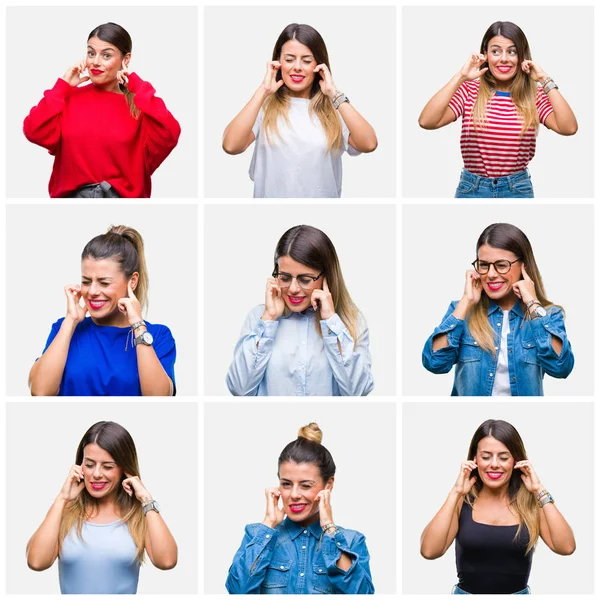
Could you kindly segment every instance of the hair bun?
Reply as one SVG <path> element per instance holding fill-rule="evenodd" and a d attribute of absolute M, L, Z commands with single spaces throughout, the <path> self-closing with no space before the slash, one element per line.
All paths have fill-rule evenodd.
<path fill-rule="evenodd" d="M 321 444 L 323 436 L 323 434 L 317 423 L 313 422 L 309 424 L 300 428 L 298 432 L 298 438 L 304 438 L 316 443 Z"/>

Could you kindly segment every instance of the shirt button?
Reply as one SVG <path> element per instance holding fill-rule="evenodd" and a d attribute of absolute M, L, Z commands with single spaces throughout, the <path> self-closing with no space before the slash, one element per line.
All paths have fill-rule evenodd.
<path fill-rule="evenodd" d="M 545 324 L 545 328 L 548 328 L 550 326 L 546 325 Z"/>
<path fill-rule="evenodd" d="M 339 546 L 342 544 L 338 542 L 337 545 Z"/>
<path fill-rule="evenodd" d="M 493 377 L 493 373 L 489 373 L 489 376 L 492 377 Z"/>
<path fill-rule="evenodd" d="M 332 333 L 330 329 L 328 329 L 328 334 L 331 334 Z"/>
<path fill-rule="evenodd" d="M 307 534 L 307 530 L 303 530 L 305 531 L 302 533 Z"/>
<path fill-rule="evenodd" d="M 322 571 L 321 567 L 319 570 L 319 573 L 323 572 Z"/>
<path fill-rule="evenodd" d="M 497 323 L 497 326 L 500 327 L 501 325 L 501 323 Z"/>
<path fill-rule="evenodd" d="M 306 546 L 302 546 L 303 551 L 305 548 L 306 550 Z"/>
<path fill-rule="evenodd" d="M 285 568 L 282 564 L 280 567 L 281 570 L 284 570 Z"/>
<path fill-rule="evenodd" d="M 268 540 L 270 537 L 270 535 L 267 534 L 266 537 Z"/>
<path fill-rule="evenodd" d="M 495 348 L 495 350 L 498 350 L 499 349 L 497 345 Z"/>
<path fill-rule="evenodd" d="M 513 381 L 515 381 L 515 377 L 513 375 L 512 380 Z"/>
<path fill-rule="evenodd" d="M 304 577 L 304 573 L 300 573 L 300 576 L 303 577 Z"/>
<path fill-rule="evenodd" d="M 474 342 L 474 345 L 476 346 L 479 344 L 476 342 Z"/>

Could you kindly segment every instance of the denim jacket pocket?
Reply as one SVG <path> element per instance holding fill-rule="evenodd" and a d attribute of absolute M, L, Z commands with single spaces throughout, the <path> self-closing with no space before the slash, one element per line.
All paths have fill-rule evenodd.
<path fill-rule="evenodd" d="M 265 577 L 262 584 L 262 588 L 283 588 L 287 587 L 290 574 L 290 569 L 292 562 L 291 560 L 278 560 L 274 558 L 267 568 Z M 267 593 L 282 593 L 284 592 L 279 592 L 271 591 Z"/>
<path fill-rule="evenodd" d="M 540 364 L 537 351 L 537 347 L 533 338 L 522 341 L 522 345 L 523 351 L 522 355 L 524 363 L 540 366 Z"/>
<path fill-rule="evenodd" d="M 482 355 L 482 351 L 475 339 L 469 336 L 463 336 L 460 343 L 458 361 L 463 363 L 470 362 L 481 361 Z"/>
<path fill-rule="evenodd" d="M 329 579 L 328 573 L 325 564 L 321 563 L 313 564 L 313 588 L 315 592 L 327 594 L 333 594 L 333 588 Z"/>

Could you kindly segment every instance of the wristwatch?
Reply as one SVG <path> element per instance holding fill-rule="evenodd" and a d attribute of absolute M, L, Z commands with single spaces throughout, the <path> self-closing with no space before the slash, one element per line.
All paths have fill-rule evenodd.
<path fill-rule="evenodd" d="M 155 500 L 149 500 L 151 501 L 144 502 L 142 505 L 144 516 L 146 516 L 149 511 L 154 511 L 158 513 L 160 513 L 160 508 L 158 504 Z"/>
<path fill-rule="evenodd" d="M 537 318 L 546 316 L 547 312 L 541 305 L 537 299 L 529 301 L 526 305 L 527 312 L 532 306 L 536 304 L 538 305 L 532 313 L 530 313 L 530 316 L 536 316 L 533 318 Z"/>
<path fill-rule="evenodd" d="M 338 91 L 334 97 L 332 101 L 335 108 L 335 109 L 339 109 L 339 108 L 342 104 L 346 102 L 350 103 L 350 101 L 348 97 L 342 92 Z"/>
<path fill-rule="evenodd" d="M 138 346 L 139 344 L 143 344 L 149 346 L 153 345 L 153 337 L 151 333 L 147 331 L 145 331 L 139 336 L 135 337 L 134 342 L 134 346 Z"/>
<path fill-rule="evenodd" d="M 542 508 L 547 504 L 549 503 L 553 503 L 554 505 L 555 501 L 553 497 L 552 497 L 550 493 L 548 493 L 542 497 L 538 502 L 539 507 Z"/>

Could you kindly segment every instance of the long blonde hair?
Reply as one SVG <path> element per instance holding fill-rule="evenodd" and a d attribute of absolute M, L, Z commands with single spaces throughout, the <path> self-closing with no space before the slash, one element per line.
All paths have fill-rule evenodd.
<path fill-rule="evenodd" d="M 518 539 L 523 527 L 527 529 L 529 536 L 526 554 L 534 548 L 540 535 L 540 513 L 538 504 L 532 493 L 527 490 L 521 478 L 521 471 L 513 469 L 508 488 L 509 504 L 519 517 L 520 521 L 514 540 Z M 471 441 L 468 453 L 468 460 L 473 460 L 477 453 L 479 442 L 486 437 L 492 437 L 506 446 L 515 462 L 527 460 L 527 454 L 522 440 L 516 428 L 506 421 L 490 419 L 481 424 L 475 433 Z M 478 472 L 474 471 L 476 482 L 465 500 L 472 508 L 483 486 L 483 482 Z"/>
<path fill-rule="evenodd" d="M 496 36 L 502 36 L 512 41 L 517 49 L 518 59 L 517 72 L 510 86 L 511 98 L 515 105 L 522 124 L 521 135 L 525 134 L 532 127 L 537 132 L 539 125 L 539 119 L 536 105 L 537 83 L 521 69 L 521 63 L 525 60 L 531 60 L 531 53 L 527 39 L 521 29 L 515 23 L 498 21 L 490 26 L 483 37 L 480 48 L 480 54 L 487 53 L 489 41 Z M 494 93 L 497 86 L 497 82 L 489 70 L 481 78 L 477 98 L 473 109 L 472 118 L 474 130 L 485 129 L 487 118 L 487 112 L 488 104 Z"/>
<path fill-rule="evenodd" d="M 79 465 L 83 463 L 85 446 L 92 443 L 96 444 L 111 455 L 117 465 L 127 474 L 133 476 L 140 476 L 137 454 L 134 442 L 128 431 L 117 423 L 108 421 L 101 421 L 90 427 L 83 437 L 78 447 L 76 454 L 75 464 Z M 141 505 L 134 496 L 129 496 L 119 483 L 117 494 L 117 506 L 121 521 L 126 524 L 137 548 L 136 560 L 143 562 L 144 558 L 146 527 L 146 522 Z M 69 504 L 63 514 L 59 530 L 59 554 L 65 538 L 75 526 L 77 536 L 82 539 L 82 529 L 84 521 L 96 513 L 98 506 L 97 500 L 90 495 L 84 487 L 76 499 Z"/>
<path fill-rule="evenodd" d="M 527 273 L 534 283 L 537 299 L 545 309 L 555 305 L 547 298 L 542 278 L 535 259 L 532 247 L 526 235 L 514 225 L 506 223 L 495 223 L 487 227 L 479 237 L 476 248 L 477 252 L 481 246 L 488 245 L 494 248 L 501 249 L 512 252 L 526 267 Z M 468 329 L 481 348 L 495 355 L 496 351 L 495 334 L 488 320 L 489 298 L 482 290 L 480 301 L 470 310 L 468 318 Z"/>
<path fill-rule="evenodd" d="M 335 247 L 328 236 L 320 230 L 314 227 L 306 225 L 298 225 L 286 231 L 280 239 L 275 250 L 273 276 L 276 277 L 279 271 L 278 259 L 287 255 L 297 262 L 319 271 L 327 281 L 336 313 L 347 328 L 356 346 L 358 333 L 358 309 L 352 300 L 345 284 Z M 315 315 L 315 326 L 320 335 L 322 335 L 320 327 L 320 310 Z"/>
<path fill-rule="evenodd" d="M 317 75 L 313 82 L 310 93 L 309 115 L 318 117 L 327 138 L 327 152 L 340 152 L 342 147 L 342 128 L 339 116 L 330 98 L 321 92 L 319 81 L 320 75 Z M 309 48 L 318 64 L 325 64 L 330 71 L 328 53 L 323 38 L 313 27 L 303 24 L 292 23 L 286 27 L 280 35 L 274 47 L 272 60 L 280 60 L 283 45 L 288 41 L 294 39 Z M 282 117 L 290 126 L 289 115 L 290 99 L 288 89 L 284 85 L 268 98 L 264 111 L 263 122 L 263 128 L 266 139 L 271 144 L 274 135 L 279 136 L 278 122 Z M 277 72 L 277 79 L 281 80 L 281 73 Z"/>

